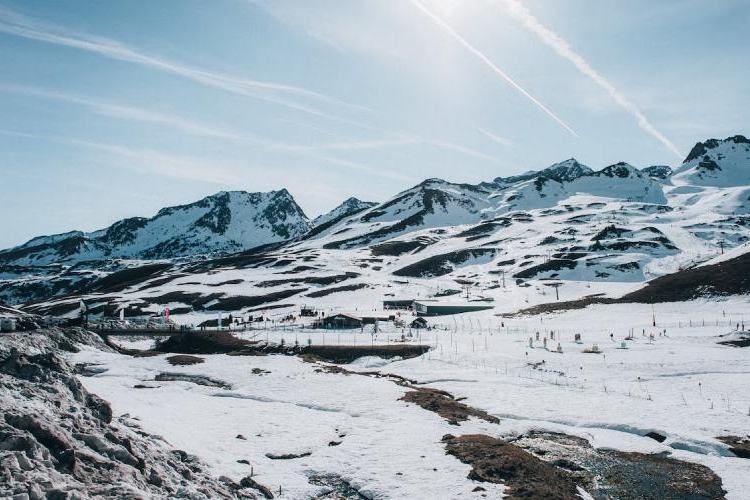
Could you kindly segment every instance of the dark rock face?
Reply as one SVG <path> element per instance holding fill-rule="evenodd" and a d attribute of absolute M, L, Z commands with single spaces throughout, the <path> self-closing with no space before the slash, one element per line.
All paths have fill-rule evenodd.
<path fill-rule="evenodd" d="M 624 162 L 620 162 L 606 167 L 596 174 L 603 175 L 609 177 L 627 178 L 633 176 L 640 176 L 640 172 L 633 167 Z"/>
<path fill-rule="evenodd" d="M 288 191 L 284 189 L 267 193 L 250 193 L 238 191 L 217 193 L 190 204 L 164 208 L 151 218 L 134 217 L 116 222 L 104 230 L 88 233 L 77 231 L 56 235 L 35 238 L 24 244 L 7 250 L 0 250 L 0 263 L 45 265 L 50 263 L 92 261 L 103 262 L 109 259 L 128 258 L 163 259 L 206 254 L 216 252 L 238 252 L 262 245 L 281 242 L 301 236 L 311 228 L 311 223 Z M 244 233 L 236 228 L 241 224 L 248 230 Z M 251 237 L 255 233 L 263 236 Z"/>
<path fill-rule="evenodd" d="M 666 165 L 654 165 L 641 169 L 641 172 L 654 179 L 662 180 L 666 179 L 671 176 L 673 172 L 672 168 Z"/>
<path fill-rule="evenodd" d="M 80 342 L 102 349 L 108 349 L 96 335 L 79 329 L 65 330 L 55 329 L 37 333 L 0 336 L 0 407 L 3 415 L 0 419 L 0 497 L 5 498 L 182 498 L 204 499 L 213 498 L 255 498 L 253 484 L 248 490 L 226 478 L 213 479 L 197 458 L 180 451 L 170 451 L 163 441 L 140 430 L 135 422 L 124 416 L 115 419 L 108 403 L 85 389 L 75 377 L 74 369 L 62 355 L 62 351 L 73 351 Z"/>
<path fill-rule="evenodd" d="M 682 163 L 686 163 L 705 155 L 709 150 L 718 147 L 722 141 L 715 139 L 709 139 L 705 141 L 696 143 Z M 725 139 L 724 142 L 733 142 L 736 144 L 750 144 L 750 140 L 741 135 L 736 135 Z"/>

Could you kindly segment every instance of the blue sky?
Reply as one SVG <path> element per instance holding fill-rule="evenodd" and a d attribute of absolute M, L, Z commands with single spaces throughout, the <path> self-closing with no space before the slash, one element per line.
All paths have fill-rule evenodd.
<path fill-rule="evenodd" d="M 749 132 L 750 72 L 748 57 L 750 14 L 746 0 L 659 0 L 533 0 L 169 0 L 70 1 L 0 0 L 0 175 L 5 211 L 0 228 L 0 248 L 17 244 L 39 234 L 98 229 L 126 216 L 150 216 L 163 206 L 190 202 L 223 189 L 259 191 L 288 188 L 311 218 L 351 195 L 378 202 L 431 176 L 471 183 L 544 167 L 572 156 L 596 169 L 623 160 L 640 167 L 655 164 L 676 165 L 697 140 Z"/>

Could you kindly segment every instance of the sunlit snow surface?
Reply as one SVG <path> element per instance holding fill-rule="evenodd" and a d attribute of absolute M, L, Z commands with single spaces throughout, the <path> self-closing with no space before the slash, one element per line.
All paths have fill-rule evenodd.
<path fill-rule="evenodd" d="M 750 349 L 718 345 L 719 336 L 731 332 L 737 323 L 750 322 L 750 301 L 743 297 L 725 300 L 651 305 L 606 305 L 551 315 L 504 320 L 487 312 L 429 320 L 439 328 L 410 339 L 434 346 L 430 353 L 420 358 L 384 362 L 369 358 L 352 363 L 347 369 L 398 374 L 466 398 L 466 403 L 501 418 L 500 425 L 473 420 L 452 426 L 436 414 L 398 400 L 407 389 L 383 378 L 315 372 L 318 366 L 290 356 L 241 357 L 220 355 L 201 356 L 207 361 L 194 366 L 170 366 L 164 357 L 135 358 L 89 350 L 73 355 L 74 361 L 102 363 L 108 372 L 80 379 L 88 389 L 110 401 L 116 414 L 130 413 L 145 431 L 163 436 L 172 446 L 201 456 L 220 474 L 239 479 L 254 469 L 255 479 L 275 490 L 282 486 L 281 498 L 303 498 L 323 491 L 307 481 L 312 473 L 335 473 L 374 498 L 470 498 L 477 483 L 467 479 L 470 467 L 445 454 L 442 435 L 478 433 L 504 437 L 536 428 L 563 432 L 587 438 L 596 446 L 643 452 L 669 451 L 678 459 L 704 464 L 719 474 L 730 499 L 746 498 L 750 487 L 750 461 L 733 457 L 715 437 L 747 434 L 750 427 Z M 401 332 L 390 327 L 373 338 L 369 330 L 329 333 L 291 330 L 245 333 L 288 343 L 367 344 L 400 338 Z M 205 387 L 186 382 L 153 382 L 159 371 L 207 375 L 231 383 L 232 389 Z M 541 340 L 529 349 L 529 336 L 549 337 L 552 329 L 556 339 L 547 341 L 551 350 L 561 343 L 562 354 L 543 349 Z M 265 454 L 307 453 L 311 456 L 288 460 L 270 460 Z M 652 430 L 668 436 L 663 444 L 642 436 Z M 490 497 L 499 496 L 502 486 L 483 483 Z M 581 351 L 597 343 L 603 354 L 586 354 Z M 635 339 L 618 348 L 632 330 Z M 133 389 L 137 383 L 157 387 L 152 389 Z M 543 372 L 527 365 L 542 361 Z M 574 333 L 581 333 L 583 344 L 574 343 Z M 252 368 L 268 370 L 269 374 L 253 374 Z M 252 465 L 236 463 L 243 458 Z"/>

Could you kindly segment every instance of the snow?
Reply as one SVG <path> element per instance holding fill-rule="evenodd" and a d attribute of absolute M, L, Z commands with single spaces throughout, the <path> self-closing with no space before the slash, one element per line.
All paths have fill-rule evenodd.
<path fill-rule="evenodd" d="M 273 488 L 283 485 L 282 498 L 301 498 L 318 492 L 307 480 L 311 472 L 337 473 L 375 498 L 461 498 L 478 484 L 467 479 L 468 466 L 445 454 L 440 439 L 445 434 L 481 433 L 509 437 L 537 428 L 588 438 L 594 446 L 648 453 L 668 451 L 676 458 L 703 464 L 720 474 L 729 499 L 742 499 L 750 485 L 749 462 L 732 456 L 716 436 L 746 434 L 750 423 L 750 374 L 747 349 L 718 345 L 716 341 L 750 316 L 750 302 L 746 296 L 723 300 L 651 305 L 602 305 L 550 315 L 503 319 L 489 311 L 427 319 L 433 329 L 406 338 L 434 347 L 423 357 L 404 360 L 359 359 L 347 369 L 397 374 L 468 399 L 463 402 L 501 418 L 499 425 L 473 420 L 453 427 L 433 413 L 397 400 L 407 390 L 386 379 L 316 372 L 316 366 L 288 356 L 244 357 L 210 355 L 204 364 L 171 368 L 163 357 L 133 358 L 91 350 L 72 355 L 76 362 L 101 362 L 108 372 L 81 379 L 88 389 L 111 401 L 115 411 L 138 417 L 145 430 L 162 435 L 174 446 L 202 456 L 218 473 L 240 478 L 249 468 L 235 461 L 244 458 L 253 466 L 257 480 Z M 384 343 L 399 337 L 402 330 L 383 324 L 377 336 L 357 331 L 332 332 L 292 329 L 262 330 L 245 335 L 265 335 L 272 341 L 310 338 L 313 343 Z M 182 382 L 152 382 L 160 371 L 207 375 L 233 384 L 229 391 Z M 307 453 L 311 456 L 289 460 L 269 460 L 264 454 Z M 642 436 L 652 430 L 668 436 L 663 444 Z M 529 337 L 551 337 L 547 351 L 539 340 L 529 349 Z M 582 349 L 598 343 L 602 354 L 585 354 Z M 136 383 L 160 386 L 155 389 L 132 389 Z M 263 376 L 251 373 L 252 367 L 271 371 Z M 574 333 L 582 334 L 583 344 L 574 343 Z M 484 484 L 493 496 L 501 489 Z M 563 354 L 552 352 L 560 342 Z M 328 446 L 329 441 L 343 441 L 339 446 Z M 543 362 L 537 370 L 529 364 Z"/>
<path fill-rule="evenodd" d="M 750 161 L 750 141 L 742 136 L 736 136 L 721 140 L 711 139 L 695 146 L 702 152 L 695 157 L 685 162 L 675 172 L 673 177 L 676 182 L 694 185 L 722 187 L 745 186 L 750 185 L 750 169 L 748 165 Z"/>
<path fill-rule="evenodd" d="M 136 218 L 119 221 L 108 228 L 88 233 L 76 231 L 59 235 L 35 238 L 23 245 L 10 250 L 30 250 L 30 254 L 9 258 L 15 265 L 44 265 L 63 262 L 70 263 L 111 258 L 173 257 L 223 251 L 235 252 L 300 236 L 310 230 L 311 224 L 286 190 L 265 193 L 221 192 L 188 205 L 165 208 L 150 219 Z M 68 248 L 75 243 L 75 249 Z"/>
<path fill-rule="evenodd" d="M 350 197 L 332 210 L 315 218 L 313 221 L 313 226 L 319 226 L 353 213 L 359 212 L 363 210 L 377 205 L 378 203 L 362 201 L 354 197 Z"/>
<path fill-rule="evenodd" d="M 86 350 L 71 356 L 75 362 L 101 363 L 108 371 L 82 380 L 89 389 L 112 402 L 115 411 L 137 417 L 146 431 L 160 434 L 174 446 L 201 456 L 220 474 L 239 479 L 253 469 L 257 480 L 275 490 L 282 486 L 281 498 L 305 498 L 322 491 L 308 480 L 314 473 L 336 473 L 373 498 L 466 498 L 477 484 L 466 478 L 470 467 L 445 454 L 442 435 L 477 433 L 508 437 L 539 428 L 585 437 L 596 446 L 647 453 L 668 452 L 678 459 L 705 464 L 721 476 L 730 499 L 746 498 L 750 483 L 748 461 L 732 457 L 716 436 L 746 434 L 750 424 L 750 349 L 716 344 L 738 336 L 733 330 L 750 318 L 750 302 L 746 296 L 658 305 L 624 304 L 597 305 L 552 315 L 505 318 L 498 315 L 559 299 L 572 300 L 590 296 L 618 297 L 643 287 L 646 280 L 692 266 L 721 262 L 749 251 L 750 182 L 745 141 L 732 139 L 702 143 L 703 152 L 664 180 L 657 180 L 623 162 L 595 172 L 572 159 L 546 169 L 560 180 L 520 176 L 474 186 L 430 179 L 376 206 L 350 199 L 315 222 L 332 226 L 247 260 L 175 259 L 166 274 L 130 283 L 114 293 L 84 293 L 88 306 L 131 307 L 156 315 L 168 305 L 177 324 L 196 325 L 221 313 L 239 318 L 264 316 L 238 334 L 244 338 L 291 344 L 379 344 L 401 342 L 430 344 L 432 351 L 416 359 L 360 358 L 346 367 L 352 371 L 393 373 L 451 393 L 501 419 L 499 425 L 471 419 L 457 428 L 427 410 L 398 401 L 407 389 L 385 378 L 320 372 L 319 366 L 286 356 L 246 357 L 206 355 L 204 364 L 174 367 L 163 356 L 137 358 Z M 178 235 L 187 246 L 231 251 L 278 239 L 263 215 L 273 194 L 223 193 L 233 217 L 220 237 L 194 222 L 211 213 L 211 202 L 170 209 L 151 220 L 127 250 L 135 256 Z M 471 298 L 490 298 L 491 310 L 427 319 L 431 329 L 417 331 L 382 321 L 376 334 L 371 327 L 333 332 L 310 329 L 311 317 L 281 322 L 303 305 L 328 314 L 383 315 L 382 300 L 400 297 L 429 300 L 466 286 Z M 49 284 L 57 271 L 61 279 L 81 280 L 156 261 L 124 260 L 91 269 L 37 269 L 20 279 L 11 272 L 1 284 L 3 300 L 25 286 Z M 232 389 L 221 389 L 184 382 L 154 382 L 160 371 L 202 375 L 230 382 Z M 439 270 L 427 269 L 423 275 L 395 276 L 393 272 L 437 256 L 445 259 Z M 231 297 L 258 298 L 258 304 L 220 312 L 210 308 Z M 83 236 L 86 257 L 103 254 L 94 234 Z M 39 302 L 32 307 L 78 304 L 78 295 Z M 407 245 L 403 252 L 372 251 L 371 245 L 386 242 Z M 300 236 L 312 226 L 308 220 L 291 218 L 292 234 Z M 311 455 L 289 460 L 271 460 L 265 454 L 307 453 Z M 149 348 L 151 340 L 119 339 L 129 347 Z M 387 311 L 408 326 L 414 317 L 405 311 Z M 483 484 L 489 497 L 499 497 L 503 486 Z M 55 249 L 38 253 L 38 262 L 55 261 Z M 642 436 L 651 430 L 668 437 L 662 444 Z M 285 299 L 261 298 L 295 289 L 300 292 Z M 189 294 L 213 298 L 194 308 Z M 56 245 L 66 238 L 51 237 L 37 241 Z M 706 170 L 704 155 L 722 168 Z M 311 292 L 336 290 L 331 294 L 310 297 Z M 596 344 L 601 354 L 582 352 Z M 563 284 L 553 291 L 549 279 Z M 135 390 L 137 383 L 156 387 Z"/>

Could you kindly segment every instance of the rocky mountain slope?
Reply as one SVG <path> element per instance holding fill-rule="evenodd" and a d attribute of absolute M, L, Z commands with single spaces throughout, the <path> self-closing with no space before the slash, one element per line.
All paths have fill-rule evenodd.
<path fill-rule="evenodd" d="M 313 226 L 320 226 L 335 221 L 337 222 L 343 218 L 352 214 L 359 212 L 377 205 L 378 203 L 362 201 L 354 197 L 350 197 L 329 212 L 320 215 L 313 220 Z"/>
<path fill-rule="evenodd" d="M 725 187 L 750 185 L 750 169 L 748 165 L 750 161 L 750 140 L 740 135 L 721 140 L 712 139 L 696 144 L 680 167 L 676 171 L 674 176 L 676 180 L 692 185 Z"/>
<path fill-rule="evenodd" d="M 75 231 L 57 235 L 37 237 L 20 246 L 0 252 L 0 264 L 19 266 L 39 266 L 64 263 L 68 264 L 117 258 L 144 259 L 162 259 L 218 252 L 236 252 L 263 245 L 293 239 L 307 232 L 312 225 L 286 189 L 267 193 L 221 192 L 191 204 L 165 208 L 151 218 L 135 217 L 119 221 L 107 228 L 90 233 Z"/>
<path fill-rule="evenodd" d="M 109 350 L 94 334 L 78 329 L 64 331 L 55 329 L 42 332 L 1 336 L 0 341 L 0 407 L 4 409 L 0 425 L 0 498 L 185 498 L 198 499 L 221 498 L 262 498 L 251 479 L 238 484 L 228 478 L 215 479 L 206 472 L 206 467 L 196 457 L 170 447 L 162 438 L 144 432 L 137 421 L 126 415 L 115 416 L 106 401 L 87 391 L 76 377 L 76 373 L 86 373 L 86 367 L 72 366 L 64 357 L 65 352 L 77 352 L 80 347 Z"/>
<path fill-rule="evenodd" d="M 0 270 L 0 299 L 13 304 L 25 303 L 27 311 L 74 315 L 81 297 L 91 303 L 94 313 L 113 314 L 122 307 L 132 315 L 154 313 L 167 306 L 175 313 L 193 318 L 218 311 L 245 313 L 301 303 L 348 308 L 375 305 L 385 296 L 434 297 L 468 285 L 479 295 L 507 303 L 510 298 L 529 301 L 542 300 L 548 280 L 566 282 L 571 294 L 615 294 L 638 289 L 647 280 L 701 264 L 750 240 L 750 181 L 740 184 L 750 168 L 750 160 L 743 160 L 748 140 L 739 136 L 699 143 L 674 175 L 669 167 L 653 166 L 640 170 L 623 162 L 596 170 L 570 159 L 542 170 L 474 185 L 429 179 L 375 206 L 349 199 L 302 236 L 242 253 L 145 262 L 119 258 L 72 265 L 56 263 L 32 269 L 8 265 Z M 715 163 L 721 178 L 696 175 L 705 156 Z"/>

